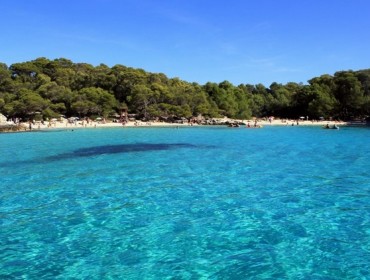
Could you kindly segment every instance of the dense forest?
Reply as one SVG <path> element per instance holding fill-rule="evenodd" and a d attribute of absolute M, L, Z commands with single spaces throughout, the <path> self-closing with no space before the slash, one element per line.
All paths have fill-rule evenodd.
<path fill-rule="evenodd" d="M 144 119 L 184 117 L 188 118 L 193 116 L 216 117 L 226 116 L 232 118 L 243 119 L 271 116 L 296 119 L 300 116 L 309 116 L 310 119 L 329 118 L 346 120 L 370 116 L 370 69 L 355 71 L 340 71 L 332 75 L 324 75 L 310 79 L 307 85 L 291 82 L 286 84 L 272 83 L 268 88 L 263 85 L 240 84 L 236 86 L 227 81 L 216 83 L 209 82 L 204 85 L 184 81 L 178 78 L 168 78 L 165 74 L 149 72 L 120 65 L 109 67 L 103 64 L 96 66 L 85 63 L 76 63 L 64 58 L 50 60 L 46 58 L 38 58 L 31 61 L 7 65 L 0 62 L 0 112 L 9 118 L 20 118 L 24 120 L 38 118 L 46 119 L 62 116 L 96 117 L 98 116 L 107 118 L 119 115 L 123 112 L 128 112 Z"/>

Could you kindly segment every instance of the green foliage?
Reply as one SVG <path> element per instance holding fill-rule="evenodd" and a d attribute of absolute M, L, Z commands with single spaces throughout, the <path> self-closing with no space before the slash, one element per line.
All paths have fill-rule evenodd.
<path fill-rule="evenodd" d="M 20 117 L 26 119 L 38 117 L 48 118 L 61 116 L 107 116 L 128 111 L 147 119 L 162 117 L 183 117 L 188 118 L 193 116 L 218 117 L 225 116 L 242 119 L 271 116 L 286 118 L 297 118 L 303 115 L 312 118 L 329 117 L 346 119 L 370 115 L 370 70 L 336 72 L 333 76 L 328 75 L 312 78 L 307 85 L 292 83 L 283 84 L 273 83 L 268 88 L 261 84 L 254 85 L 244 84 L 235 86 L 228 81 L 224 81 L 218 84 L 209 82 L 204 85 L 189 83 L 178 78 L 170 79 L 162 73 L 152 73 L 120 65 L 109 67 L 103 64 L 96 66 L 85 63 L 76 63 L 64 58 L 51 60 L 42 57 L 34 60 L 10 65 L 0 64 L 0 112 L 10 117 Z"/>
<path fill-rule="evenodd" d="M 77 113 L 79 117 L 90 115 L 95 115 L 97 111 L 96 106 L 96 104 L 90 101 L 77 101 L 73 103 L 72 102 L 71 108 L 73 111 Z"/>
<path fill-rule="evenodd" d="M 42 115 L 37 115 L 41 117 L 41 116 L 46 119 L 59 118 L 60 116 L 61 115 L 55 112 L 55 111 L 50 108 L 46 108 L 46 109 L 42 111 Z"/>
<path fill-rule="evenodd" d="M 362 88 L 360 82 L 352 71 L 346 72 L 339 72 L 335 73 L 334 80 L 335 84 L 334 95 L 338 101 L 337 112 L 338 116 L 347 119 L 351 117 L 355 117 L 364 102 L 364 92 Z"/>
<path fill-rule="evenodd" d="M 333 111 L 337 103 L 335 99 L 329 94 L 325 92 L 322 92 L 318 91 L 312 96 L 314 96 L 311 102 L 309 103 L 308 108 L 308 113 L 312 116 L 317 119 L 321 117 L 323 117 L 326 119 L 333 115 Z"/>

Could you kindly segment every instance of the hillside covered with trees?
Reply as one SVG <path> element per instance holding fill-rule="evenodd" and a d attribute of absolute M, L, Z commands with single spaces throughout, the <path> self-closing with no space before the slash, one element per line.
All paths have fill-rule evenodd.
<path fill-rule="evenodd" d="M 272 83 L 268 88 L 261 84 L 254 85 L 246 84 L 234 85 L 227 81 L 216 83 L 209 82 L 204 85 L 184 81 L 177 78 L 168 78 L 165 74 L 149 72 L 120 65 L 109 67 L 103 64 L 95 66 L 85 63 L 76 63 L 64 58 L 52 60 L 45 58 L 38 58 L 31 61 L 7 65 L 0 62 L 0 112 L 9 118 L 33 119 L 37 116 L 44 119 L 63 116 L 95 117 L 99 116 L 107 118 L 127 111 L 144 119 L 151 119 L 159 117 L 189 117 L 201 115 L 205 117 L 219 117 L 224 116 L 240 119 L 271 116 L 296 119 L 300 116 L 307 116 L 311 119 L 328 118 L 347 120 L 355 118 L 362 118 L 370 115 L 370 69 L 357 71 L 337 71 L 334 76 L 328 75 L 313 78 L 305 85 L 291 82 L 286 84 Z"/>

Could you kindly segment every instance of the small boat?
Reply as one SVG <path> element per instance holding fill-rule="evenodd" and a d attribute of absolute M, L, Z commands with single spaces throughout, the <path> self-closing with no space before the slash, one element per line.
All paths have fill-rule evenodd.
<path fill-rule="evenodd" d="M 239 127 L 241 126 L 237 123 L 231 123 L 227 126 L 230 127 Z"/>
<path fill-rule="evenodd" d="M 335 124 L 333 126 L 329 126 L 327 123 L 327 125 L 322 127 L 325 129 L 337 129 L 338 131 L 339 127 Z"/>
<path fill-rule="evenodd" d="M 260 125 L 253 125 L 252 126 L 248 125 L 250 126 L 246 125 L 246 128 L 261 128 L 264 126 Z"/>

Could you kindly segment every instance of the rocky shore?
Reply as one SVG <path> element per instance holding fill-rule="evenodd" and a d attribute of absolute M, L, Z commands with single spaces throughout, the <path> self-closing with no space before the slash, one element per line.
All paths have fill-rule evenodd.
<path fill-rule="evenodd" d="M 0 133 L 3 132 L 12 132 L 27 131 L 27 127 L 23 124 L 17 124 L 19 125 L 14 124 L 10 124 L 6 123 L 8 124 L 0 124 Z"/>

